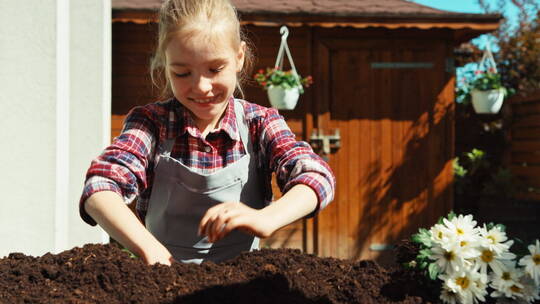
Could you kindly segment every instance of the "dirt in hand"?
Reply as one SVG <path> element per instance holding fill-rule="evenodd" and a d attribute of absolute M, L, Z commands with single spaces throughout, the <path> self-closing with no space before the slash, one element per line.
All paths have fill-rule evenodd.
<path fill-rule="evenodd" d="M 161 265 L 148 266 L 140 259 L 134 258 L 114 245 L 89 244 L 55 255 L 49 254 L 39 257 L 31 257 L 18 253 L 13 253 L 0 260 L 0 303 L 221 303 L 371 303 L 438 303 L 438 288 L 422 275 L 402 268 L 398 262 L 392 270 L 383 268 L 372 261 L 352 261 L 329 258 L 321 258 L 291 249 L 265 249 L 243 254 L 232 260 L 219 264 L 208 262 L 201 265 L 175 263 L 172 267 Z M 396 258 L 406 260 L 413 256 L 415 247 L 402 246 Z"/>

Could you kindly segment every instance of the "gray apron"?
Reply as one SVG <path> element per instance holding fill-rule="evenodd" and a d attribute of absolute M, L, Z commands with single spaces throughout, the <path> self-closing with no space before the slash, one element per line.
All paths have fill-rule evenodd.
<path fill-rule="evenodd" d="M 210 207 L 226 201 L 234 201 L 241 202 L 253 208 L 259 209 L 264 206 L 264 197 L 253 151 L 248 128 L 242 105 L 234 99 L 234 105 L 240 137 L 247 154 L 237 161 L 211 174 L 201 174 L 194 171 L 170 156 L 175 139 L 167 139 L 160 148 L 159 156 L 155 170 L 155 177 L 152 191 L 145 220 L 147 229 L 168 249 L 177 261 L 188 263 L 200 263 L 206 260 L 217 262 L 223 261 L 237 256 L 240 252 L 252 250 L 259 247 L 259 239 L 251 235 L 235 230 L 231 231 L 227 236 L 215 243 L 209 243 L 207 237 L 202 237 L 197 235 L 199 223 L 205 213 Z"/>

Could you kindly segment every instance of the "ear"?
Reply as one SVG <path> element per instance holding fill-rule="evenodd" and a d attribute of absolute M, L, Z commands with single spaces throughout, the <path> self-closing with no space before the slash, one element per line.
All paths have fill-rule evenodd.
<path fill-rule="evenodd" d="M 236 60 L 237 64 L 236 72 L 238 73 L 241 72 L 244 64 L 245 59 L 245 55 L 247 46 L 245 42 L 246 41 L 241 41 L 240 46 L 238 51 Z"/>

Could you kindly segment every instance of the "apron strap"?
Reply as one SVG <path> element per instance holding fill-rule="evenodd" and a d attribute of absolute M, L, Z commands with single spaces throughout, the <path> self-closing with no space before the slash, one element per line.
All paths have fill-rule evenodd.
<path fill-rule="evenodd" d="M 244 146 L 246 152 L 251 155 L 253 151 L 251 142 L 249 134 L 249 129 L 248 124 L 245 118 L 245 114 L 244 109 L 240 101 L 234 98 L 234 105 L 236 117 L 237 126 L 241 140 Z"/>
<path fill-rule="evenodd" d="M 175 139 L 166 139 L 164 143 L 162 145 L 162 154 L 165 156 L 170 156 L 171 153 L 175 142 Z"/>
<path fill-rule="evenodd" d="M 178 118 L 176 119 L 180 119 L 181 115 L 178 113 L 177 109 L 172 110 L 173 102 L 180 102 L 175 99 L 170 104 L 168 110 L 168 117 L 167 122 L 168 126 L 167 131 L 164 142 L 160 145 L 161 151 L 157 154 L 162 154 L 168 156 L 171 154 L 176 138 L 171 138 L 171 134 L 174 127 L 179 125 L 175 118 L 175 113 Z"/>

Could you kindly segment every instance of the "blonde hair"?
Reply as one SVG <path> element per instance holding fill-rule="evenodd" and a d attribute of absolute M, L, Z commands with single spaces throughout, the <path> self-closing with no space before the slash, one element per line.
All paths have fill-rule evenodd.
<path fill-rule="evenodd" d="M 248 75 L 253 62 L 253 55 L 251 45 L 242 31 L 236 10 L 229 0 L 167 0 L 162 4 L 159 14 L 158 37 L 156 48 L 150 64 L 150 73 L 153 84 L 161 91 L 161 98 L 169 98 L 173 96 L 170 82 L 167 75 L 165 50 L 173 35 L 181 30 L 202 31 L 211 31 L 216 27 L 227 26 L 228 32 L 231 34 L 232 44 L 238 50 L 243 40 L 246 44 L 244 64 L 241 72 L 237 76 L 237 83 L 236 88 L 243 99 L 244 95 L 241 84 L 248 79 Z"/>

